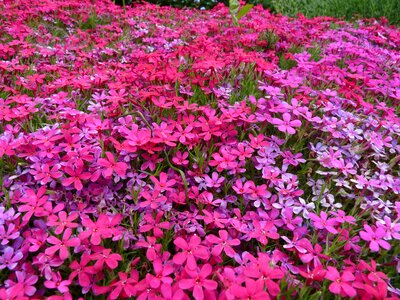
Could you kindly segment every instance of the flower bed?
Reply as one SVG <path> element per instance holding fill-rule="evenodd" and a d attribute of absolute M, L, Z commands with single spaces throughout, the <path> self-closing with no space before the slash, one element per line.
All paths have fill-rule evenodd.
<path fill-rule="evenodd" d="M 240 27 L 233 26 L 227 8 L 220 5 L 209 11 L 182 10 L 145 4 L 124 9 L 105 1 L 32 1 L 6 2 L 1 16 L 0 73 L 0 299 L 76 299 L 80 298 L 195 299 L 332 299 L 342 297 L 369 299 L 397 298 L 399 294 L 400 208 L 400 117 L 400 30 L 367 20 L 351 24 L 331 18 L 297 19 L 273 15 L 258 6 L 240 20 Z"/>

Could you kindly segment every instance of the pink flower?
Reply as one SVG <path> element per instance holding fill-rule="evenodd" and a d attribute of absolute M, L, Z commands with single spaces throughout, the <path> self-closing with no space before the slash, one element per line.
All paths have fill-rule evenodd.
<path fill-rule="evenodd" d="M 60 211 L 58 214 L 58 218 L 56 215 L 52 215 L 48 217 L 47 225 L 50 226 L 57 226 L 55 230 L 55 234 L 61 234 L 64 230 L 66 228 L 76 228 L 78 227 L 78 223 L 71 222 L 78 218 L 79 214 L 75 212 L 70 213 L 68 217 L 66 211 Z"/>
<path fill-rule="evenodd" d="M 333 234 L 337 234 L 338 232 L 335 228 L 336 223 L 336 219 L 332 218 L 333 219 L 328 219 L 328 215 L 323 211 L 322 212 L 321 210 L 320 217 L 317 215 L 313 213 L 309 213 L 309 217 L 313 222 L 313 226 L 318 229 L 325 229 L 329 232 Z"/>
<path fill-rule="evenodd" d="M 245 282 L 245 287 L 242 286 L 237 284 L 233 284 L 231 288 L 229 289 L 229 293 L 236 297 L 237 299 L 241 299 L 264 300 L 269 300 L 270 298 L 269 294 L 264 290 L 264 282 L 260 280 L 255 281 L 251 279 L 246 279 Z"/>
<path fill-rule="evenodd" d="M 163 211 L 159 211 L 154 219 L 152 215 L 147 213 L 144 217 L 144 221 L 147 222 L 139 227 L 139 232 L 143 233 L 146 232 L 153 231 L 153 235 L 157 238 L 163 237 L 163 233 L 162 229 L 167 230 L 170 228 L 170 223 L 166 221 L 160 222 L 164 214 Z"/>
<path fill-rule="evenodd" d="M 59 272 L 55 273 L 52 273 L 51 277 L 52 276 L 51 280 L 48 280 L 44 282 L 44 286 L 47 288 L 52 289 L 57 289 L 59 292 L 64 294 L 69 292 L 69 287 L 71 283 L 71 281 L 69 280 L 62 280 L 62 278 Z"/>
<path fill-rule="evenodd" d="M 391 247 L 389 243 L 384 240 L 384 238 L 386 234 L 385 230 L 381 227 L 376 228 L 375 231 L 368 225 L 364 223 L 364 227 L 365 231 L 360 231 L 360 237 L 365 241 L 369 242 L 369 248 L 370 248 L 372 252 L 379 252 L 380 247 L 388 251 Z"/>
<path fill-rule="evenodd" d="M 275 125 L 278 125 L 278 130 L 285 133 L 286 132 L 289 134 L 293 134 L 296 132 L 294 128 L 292 127 L 300 127 L 301 125 L 301 121 L 299 120 L 291 120 L 291 115 L 288 113 L 284 113 L 283 116 L 283 120 L 276 118 L 272 118 L 271 123 Z"/>
<path fill-rule="evenodd" d="M 104 249 L 100 252 L 96 252 L 91 255 L 91 259 L 95 261 L 94 268 L 97 270 L 103 270 L 105 263 L 110 269 L 114 269 L 118 267 L 118 262 L 123 260 L 120 254 L 115 253 L 111 253 L 111 249 Z"/>
<path fill-rule="evenodd" d="M 257 279 L 260 281 L 264 282 L 265 285 L 270 295 L 274 296 L 278 295 L 280 291 L 280 287 L 274 280 L 282 279 L 285 275 L 283 271 L 278 267 L 274 267 L 276 268 L 271 267 L 271 262 L 268 256 L 263 255 L 258 259 L 258 263 L 257 267 L 250 267 L 245 270 L 245 275 L 249 277 Z"/>
<path fill-rule="evenodd" d="M 150 176 L 151 181 L 155 184 L 155 189 L 161 191 L 172 191 L 173 189 L 172 187 L 176 184 L 176 180 L 172 179 L 168 180 L 168 174 L 161 172 L 159 176 L 160 179 L 159 180 L 154 176 Z"/>
<path fill-rule="evenodd" d="M 36 288 L 34 286 L 35 284 L 38 280 L 38 276 L 30 274 L 28 274 L 24 271 L 16 271 L 16 276 L 17 282 L 14 282 L 10 280 L 6 280 L 6 284 L 9 288 L 11 290 L 15 290 L 22 298 L 24 295 L 28 296 L 32 296 L 36 293 Z"/>
<path fill-rule="evenodd" d="M 79 262 L 75 260 L 69 266 L 69 268 L 74 271 L 72 271 L 69 276 L 69 280 L 72 282 L 73 279 L 77 276 L 78 276 L 78 281 L 81 287 L 86 287 L 91 285 L 91 279 L 92 275 L 96 273 L 96 271 L 93 266 L 87 266 L 87 264 L 91 261 L 91 257 L 89 254 L 85 252 L 82 256 Z"/>
<path fill-rule="evenodd" d="M 311 242 L 305 239 L 302 239 L 300 243 L 305 248 L 307 252 L 305 253 L 301 253 L 299 254 L 300 260 L 304 263 L 309 264 L 307 263 L 313 262 L 313 264 L 314 268 L 322 266 L 320 259 L 330 260 L 330 257 L 322 253 L 324 249 L 318 244 L 315 244 L 313 248 Z"/>
<path fill-rule="evenodd" d="M 254 226 L 254 230 L 249 233 L 250 237 L 255 238 L 263 245 L 267 245 L 268 241 L 268 238 L 273 239 L 279 239 L 280 235 L 277 232 L 277 230 L 273 223 L 269 221 L 262 221 L 254 220 L 253 222 Z"/>
<path fill-rule="evenodd" d="M 90 218 L 86 217 L 85 216 L 82 220 L 82 225 L 87 229 L 79 234 L 79 238 L 83 240 L 84 239 L 88 238 L 90 235 L 90 242 L 94 245 L 99 245 L 101 242 L 102 238 L 110 238 L 112 235 L 112 231 L 109 227 L 109 218 L 107 215 L 101 214 L 103 215 L 100 215 L 97 221 L 93 222 Z"/>
<path fill-rule="evenodd" d="M 55 165 L 51 167 L 51 170 L 49 164 L 44 164 L 39 167 L 39 166 L 33 170 L 30 171 L 31 174 L 34 175 L 35 180 L 37 180 L 42 184 L 46 184 L 55 179 L 62 177 L 62 172 L 59 171 L 60 167 L 60 165 Z"/>
<path fill-rule="evenodd" d="M 161 244 L 157 244 L 156 242 L 156 238 L 151 236 L 148 236 L 146 237 L 147 241 L 143 240 L 137 242 L 136 245 L 138 247 L 142 247 L 147 248 L 146 256 L 149 261 L 154 261 L 156 258 L 158 253 L 160 253 L 162 246 Z"/>
<path fill-rule="evenodd" d="M 76 237 L 74 238 L 70 238 L 72 234 L 72 230 L 68 227 L 65 231 L 61 240 L 53 236 L 50 236 L 47 240 L 49 243 L 54 245 L 55 246 L 51 246 L 45 250 L 45 253 L 49 255 L 53 255 L 57 252 L 59 252 L 59 255 L 62 260 L 65 260 L 69 255 L 69 247 L 75 247 L 79 245 L 80 245 L 80 239 Z"/>
<path fill-rule="evenodd" d="M 81 180 L 85 180 L 89 179 L 92 175 L 88 172 L 83 172 L 84 168 L 83 164 L 78 164 L 74 167 L 66 167 L 65 170 L 66 173 L 72 177 L 64 178 L 62 181 L 62 185 L 65 186 L 69 186 L 73 184 L 75 189 L 79 191 L 83 189 L 83 185 Z"/>
<path fill-rule="evenodd" d="M 175 246 L 183 251 L 176 254 L 173 258 L 174 263 L 179 265 L 183 265 L 186 261 L 189 269 L 194 270 L 197 266 L 196 259 L 202 259 L 206 260 L 210 257 L 206 247 L 201 245 L 201 239 L 197 235 L 193 235 L 190 239 L 188 244 L 182 237 L 177 237 L 174 241 Z"/>
<path fill-rule="evenodd" d="M 161 259 L 158 258 L 153 261 L 153 266 L 155 274 L 156 275 L 149 274 L 150 276 L 150 286 L 154 289 L 156 289 L 163 285 L 163 289 L 172 284 L 173 280 L 172 279 L 169 275 L 173 273 L 174 271 L 174 267 L 170 264 L 163 264 L 161 260 Z"/>
<path fill-rule="evenodd" d="M 328 270 L 325 276 L 326 279 L 333 281 L 330 285 L 329 289 L 333 294 L 340 295 L 343 297 L 348 297 L 352 298 L 356 296 L 357 294 L 356 290 L 352 287 L 351 282 L 352 282 L 356 279 L 355 278 L 352 273 L 348 272 L 350 271 L 344 271 L 341 276 L 336 268 L 328 266 Z"/>
<path fill-rule="evenodd" d="M 210 264 L 206 264 L 201 267 L 200 271 L 197 267 L 197 270 L 185 270 L 190 277 L 191 278 L 185 279 L 181 279 L 179 282 L 179 287 L 182 289 L 193 289 L 193 297 L 197 300 L 201 300 L 206 299 L 204 294 L 204 290 L 211 291 L 216 290 L 218 286 L 217 282 L 213 280 L 207 279 L 212 273 L 212 267 Z"/>
<path fill-rule="evenodd" d="M 133 297 L 135 296 L 137 291 L 135 287 L 138 282 L 138 275 L 136 271 L 135 272 L 131 272 L 130 276 L 128 278 L 128 274 L 124 272 L 119 272 L 118 275 L 118 279 L 114 283 L 110 284 L 111 288 L 111 292 L 109 295 L 109 299 L 113 300 L 121 298 L 129 297 Z"/>
<path fill-rule="evenodd" d="M 216 245 L 213 248 L 211 252 L 213 256 L 219 256 L 223 250 L 225 252 L 227 256 L 232 258 L 234 257 L 236 253 L 231 246 L 236 246 L 240 245 L 240 240 L 238 239 L 229 239 L 228 232 L 225 230 L 220 230 L 219 233 L 219 237 L 215 237 L 217 236 L 211 234 L 206 237 L 206 240 L 211 243 Z"/>
<path fill-rule="evenodd" d="M 110 178 L 113 173 L 114 172 L 121 177 L 125 176 L 128 166 L 125 162 L 116 162 L 114 157 L 112 153 L 110 152 L 105 152 L 106 158 L 101 158 L 97 161 L 98 165 L 103 167 L 102 173 L 105 178 Z"/>

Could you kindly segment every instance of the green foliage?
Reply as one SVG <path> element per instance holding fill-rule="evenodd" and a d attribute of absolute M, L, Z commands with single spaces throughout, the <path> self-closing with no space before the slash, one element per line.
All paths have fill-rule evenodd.
<path fill-rule="evenodd" d="M 400 25 L 400 0 L 249 0 L 245 2 L 253 5 L 259 4 L 275 13 L 279 13 L 290 16 L 296 16 L 299 12 L 308 17 L 325 16 L 330 16 L 348 19 L 356 17 L 363 18 L 374 18 L 378 19 L 384 16 L 390 21 L 388 23 Z M 204 9 L 208 9 L 214 7 L 217 3 L 222 3 L 228 6 L 230 0 L 147 0 L 147 2 L 162 5 L 169 5 L 177 7 L 194 7 Z M 250 7 L 243 6 L 243 16 Z M 125 3 L 138 2 L 138 0 L 126 0 Z M 113 0 L 118 3 L 122 3 L 122 0 Z M 241 16 L 236 15 L 239 20 Z M 235 12 L 240 14 L 240 11 Z"/>
<path fill-rule="evenodd" d="M 234 23 L 237 27 L 239 25 L 238 22 L 243 16 L 247 14 L 254 5 L 252 4 L 248 4 L 244 5 L 241 9 L 240 6 L 240 4 L 238 0 L 229 0 L 229 7 L 230 13 L 232 17 Z"/>
<path fill-rule="evenodd" d="M 238 20 L 239 20 L 249 12 L 254 5 L 252 4 L 247 4 L 243 6 L 239 11 L 236 16 Z"/>
<path fill-rule="evenodd" d="M 368 18 L 374 18 L 378 19 L 383 16 L 387 18 L 391 23 L 400 25 L 400 18 L 399 14 L 400 10 L 400 0 L 270 0 L 270 6 L 274 12 L 280 13 L 291 16 L 295 16 L 299 13 L 301 13 L 308 17 L 325 16 L 342 17 L 348 19 L 355 17 Z"/>
<path fill-rule="evenodd" d="M 230 13 L 232 17 L 233 21 L 235 25 L 238 25 L 238 21 L 237 14 L 239 10 L 240 4 L 238 0 L 229 0 L 229 7 Z"/>

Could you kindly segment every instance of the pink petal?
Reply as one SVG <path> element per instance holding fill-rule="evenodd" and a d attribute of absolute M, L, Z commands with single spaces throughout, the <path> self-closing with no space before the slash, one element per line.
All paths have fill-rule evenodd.
<path fill-rule="evenodd" d="M 203 300 L 204 298 L 204 293 L 202 287 L 198 285 L 195 285 L 193 291 L 193 296 L 195 299 L 196 300 Z"/>
<path fill-rule="evenodd" d="M 203 285 L 205 289 L 209 290 L 213 290 L 217 289 L 218 285 L 217 282 L 216 282 L 212 280 L 205 279 L 204 281 L 203 279 Z"/>
<path fill-rule="evenodd" d="M 187 257 L 187 253 L 185 252 L 179 252 L 181 253 L 177 253 L 173 258 L 173 262 L 176 264 L 181 265 L 186 261 Z"/>
<path fill-rule="evenodd" d="M 339 284 L 335 282 L 334 282 L 330 284 L 329 289 L 333 294 L 340 294 L 341 290 L 341 288 L 340 284 Z"/>
<path fill-rule="evenodd" d="M 188 250 L 189 249 L 189 245 L 188 244 L 183 238 L 179 237 L 174 240 L 174 242 L 175 246 L 179 248 L 184 250 Z"/>
<path fill-rule="evenodd" d="M 195 280 L 193 279 L 181 279 L 179 282 L 179 287 L 182 289 L 188 289 L 192 288 L 195 284 Z"/>

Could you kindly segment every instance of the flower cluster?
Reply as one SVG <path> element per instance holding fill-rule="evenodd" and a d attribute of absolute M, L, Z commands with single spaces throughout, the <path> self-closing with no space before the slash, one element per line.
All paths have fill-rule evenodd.
<path fill-rule="evenodd" d="M 32 0 L 18 2 L 6 1 L 1 15 L 0 34 L 0 299 L 77 299 L 85 297 L 100 299 L 227 299 L 309 299 L 343 297 L 366 299 L 395 299 L 399 297 L 400 240 L 400 30 L 373 20 L 362 20 L 352 23 L 325 17 L 312 19 L 275 16 L 257 5 L 240 22 L 240 27 L 233 25 L 227 8 L 220 4 L 208 11 L 186 10 L 143 4 L 122 8 L 106 0 Z"/>

